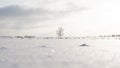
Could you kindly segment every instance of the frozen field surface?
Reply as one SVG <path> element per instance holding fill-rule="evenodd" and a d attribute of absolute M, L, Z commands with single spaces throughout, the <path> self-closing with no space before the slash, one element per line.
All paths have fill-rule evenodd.
<path fill-rule="evenodd" d="M 0 68 L 120 68 L 120 40 L 81 40 L 73 39 L 75 40 L 55 39 L 47 39 L 49 40 L 41 39 L 0 39 Z M 79 46 L 82 44 L 86 44 L 89 46 Z"/>

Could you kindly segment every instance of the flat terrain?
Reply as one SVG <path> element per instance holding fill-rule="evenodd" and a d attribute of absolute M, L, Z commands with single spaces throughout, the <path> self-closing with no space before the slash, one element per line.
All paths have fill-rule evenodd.
<path fill-rule="evenodd" d="M 73 40 L 68 39 L 70 40 L 64 39 L 32 39 L 0 39 L 0 68 L 120 68 L 120 40 L 86 40 L 79 40 L 75 39 Z M 79 46 L 82 44 L 86 44 L 89 46 Z"/>

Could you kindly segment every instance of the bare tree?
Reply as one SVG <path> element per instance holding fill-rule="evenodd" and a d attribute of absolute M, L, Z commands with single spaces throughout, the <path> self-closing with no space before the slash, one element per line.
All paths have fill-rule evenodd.
<path fill-rule="evenodd" d="M 58 38 L 62 38 L 63 34 L 63 30 L 64 31 L 62 27 L 59 27 L 57 31 L 56 32 L 58 33 L 56 33 L 58 37 Z"/>

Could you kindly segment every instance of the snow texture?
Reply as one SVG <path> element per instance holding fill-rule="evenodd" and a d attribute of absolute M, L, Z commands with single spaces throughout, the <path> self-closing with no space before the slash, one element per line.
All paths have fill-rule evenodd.
<path fill-rule="evenodd" d="M 79 39 L 80 40 L 75 39 L 77 40 L 67 39 L 69 40 L 61 39 L 48 39 L 50 40 L 44 39 L 0 39 L 0 68 L 120 68 L 120 44 L 119 40 L 81 40 Z M 83 46 L 85 47 L 79 46 L 83 44 L 89 45 L 87 46 Z"/>

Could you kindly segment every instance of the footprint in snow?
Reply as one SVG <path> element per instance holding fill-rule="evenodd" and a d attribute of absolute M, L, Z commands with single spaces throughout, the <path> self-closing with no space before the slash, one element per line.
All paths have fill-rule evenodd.
<path fill-rule="evenodd" d="M 42 46 L 36 46 L 36 48 L 49 48 L 45 45 L 40 45 Z"/>
<path fill-rule="evenodd" d="M 0 47 L 0 50 L 6 50 L 8 48 L 4 47 Z"/>

